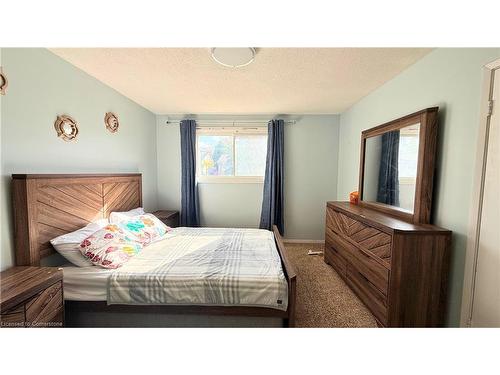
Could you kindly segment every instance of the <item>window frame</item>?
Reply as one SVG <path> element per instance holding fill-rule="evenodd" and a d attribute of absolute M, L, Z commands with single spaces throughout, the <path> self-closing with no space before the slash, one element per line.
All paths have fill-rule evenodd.
<path fill-rule="evenodd" d="M 230 176 L 205 176 L 201 174 L 199 158 L 199 137 L 203 135 L 220 136 L 232 136 L 233 145 L 232 149 L 233 155 L 233 173 L 236 173 L 236 153 L 235 140 L 237 135 L 252 136 L 266 136 L 266 141 L 268 134 L 267 127 L 200 127 L 196 129 L 196 156 L 196 181 L 199 183 L 227 183 L 255 183 L 264 184 L 264 176 L 238 176 L 234 175 Z"/>

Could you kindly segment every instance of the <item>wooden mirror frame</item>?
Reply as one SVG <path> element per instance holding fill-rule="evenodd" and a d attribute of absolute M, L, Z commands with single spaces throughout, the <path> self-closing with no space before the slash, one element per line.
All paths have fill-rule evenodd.
<path fill-rule="evenodd" d="M 359 205 L 383 212 L 413 223 L 427 224 L 430 223 L 432 203 L 433 183 L 436 154 L 438 127 L 438 107 L 431 107 L 423 110 L 363 131 L 361 135 L 361 146 L 359 180 Z M 391 131 L 397 130 L 416 123 L 420 123 L 417 171 L 413 212 L 397 207 L 382 203 L 363 201 L 363 191 L 366 139 L 375 136 Z"/>

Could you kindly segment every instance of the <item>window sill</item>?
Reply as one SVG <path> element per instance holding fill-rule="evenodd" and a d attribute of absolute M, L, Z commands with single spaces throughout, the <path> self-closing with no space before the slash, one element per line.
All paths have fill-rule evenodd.
<path fill-rule="evenodd" d="M 199 184 L 240 184 L 244 183 L 251 184 L 264 184 L 264 177 L 236 177 L 230 176 L 226 177 L 222 176 L 214 177 L 209 177 L 205 176 L 203 177 L 198 177 L 195 181 Z"/>
<path fill-rule="evenodd" d="M 402 185 L 415 185 L 416 183 L 416 179 L 412 177 L 400 177 L 399 180 L 399 184 Z"/>

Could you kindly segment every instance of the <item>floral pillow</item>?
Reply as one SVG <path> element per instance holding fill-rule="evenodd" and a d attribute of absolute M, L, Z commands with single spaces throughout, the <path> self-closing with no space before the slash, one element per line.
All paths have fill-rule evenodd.
<path fill-rule="evenodd" d="M 129 235 L 130 237 L 139 242 L 144 246 L 163 238 L 166 234 L 173 229 L 167 226 L 152 214 L 143 214 L 145 215 L 140 215 L 124 220 L 117 224 L 121 230 Z"/>
<path fill-rule="evenodd" d="M 143 249 L 143 245 L 127 232 L 121 229 L 118 225 L 110 224 L 83 240 L 80 245 L 80 252 L 90 261 L 94 264 L 106 268 L 114 269 L 120 267 L 128 261 L 132 257 L 138 253 Z"/>

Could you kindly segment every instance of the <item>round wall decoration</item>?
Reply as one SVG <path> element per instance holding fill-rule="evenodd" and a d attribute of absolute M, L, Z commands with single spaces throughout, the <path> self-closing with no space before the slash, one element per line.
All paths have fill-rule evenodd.
<path fill-rule="evenodd" d="M 77 124 L 75 120 L 69 116 L 65 115 L 61 115 L 56 117 L 57 118 L 54 124 L 58 137 L 60 137 L 64 140 L 69 142 L 75 139 L 78 133 L 78 129 Z"/>
<path fill-rule="evenodd" d="M 1 95 L 5 95 L 7 86 L 8 86 L 8 81 L 6 77 L 3 73 L 3 70 L 1 66 L 0 69 L 0 93 Z"/>
<path fill-rule="evenodd" d="M 111 132 L 113 133 L 117 132 L 117 131 L 119 127 L 119 122 L 117 117 L 114 113 L 110 112 L 107 112 L 104 120 L 106 128 Z"/>

